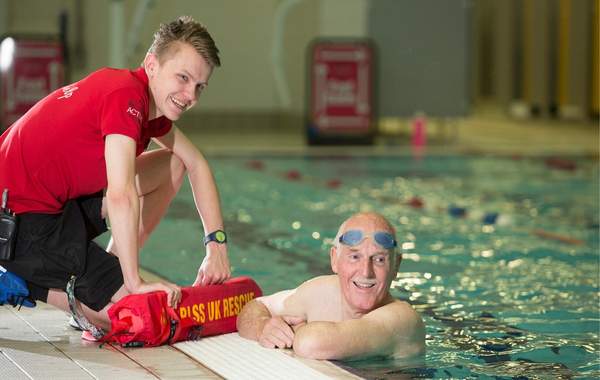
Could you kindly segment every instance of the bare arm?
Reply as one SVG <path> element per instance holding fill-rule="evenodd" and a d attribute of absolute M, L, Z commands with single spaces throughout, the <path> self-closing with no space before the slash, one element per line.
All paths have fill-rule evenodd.
<path fill-rule="evenodd" d="M 130 292 L 138 288 L 142 281 L 139 275 L 138 266 L 138 242 L 139 200 L 135 184 L 135 143 L 133 139 L 122 135 L 115 135 L 106 136 L 105 153 L 108 185 L 106 195 L 108 213 L 111 224 L 111 231 L 115 244 L 118 248 L 120 263 L 123 272 L 125 285 Z"/>
<path fill-rule="evenodd" d="M 136 146 L 134 140 L 124 135 L 112 134 L 105 137 L 105 157 L 108 183 L 106 195 L 107 209 L 110 222 L 112 235 L 119 254 L 119 260 L 124 279 L 125 288 L 131 293 L 141 293 L 159 290 L 167 292 L 169 304 L 174 306 L 179 300 L 179 287 L 169 283 L 159 283 L 147 284 L 143 282 L 139 275 L 138 262 L 138 235 L 140 206 L 135 181 L 135 152 Z"/>
<path fill-rule="evenodd" d="M 361 318 L 346 320 L 339 322 L 311 322 L 300 328 L 296 332 L 293 345 L 294 350 L 299 356 L 316 359 L 360 359 L 378 356 L 389 356 L 408 357 L 424 352 L 424 329 L 422 321 L 418 315 L 409 305 L 396 301 L 373 311 Z"/>
<path fill-rule="evenodd" d="M 255 299 L 244 306 L 237 318 L 237 327 L 239 335 L 245 338 L 258 341 L 266 323 L 272 316 L 271 314 L 265 305 L 259 301 Z"/>
<path fill-rule="evenodd" d="M 191 186 L 196 207 L 203 224 L 205 233 L 209 233 L 219 229 L 223 229 L 223 220 L 220 205 L 220 201 L 215 181 L 207 161 L 201 153 L 177 127 L 173 126 L 170 132 L 163 136 L 155 139 L 158 144 L 172 151 L 183 163 L 186 169 Z M 199 269 L 194 285 L 202 284 L 202 285 L 222 282 L 230 277 L 230 270 L 227 252 L 227 244 L 219 244 L 211 241 L 206 247 L 206 255 Z"/>
<path fill-rule="evenodd" d="M 238 333 L 244 338 L 258 341 L 262 346 L 270 348 L 291 348 L 294 338 L 294 330 L 305 321 L 304 317 L 296 315 L 287 315 L 274 312 L 274 307 L 285 313 L 282 307 L 285 300 L 289 298 L 294 293 L 293 289 L 276 293 L 273 295 L 256 299 L 245 305 L 238 317 L 237 322 Z"/>

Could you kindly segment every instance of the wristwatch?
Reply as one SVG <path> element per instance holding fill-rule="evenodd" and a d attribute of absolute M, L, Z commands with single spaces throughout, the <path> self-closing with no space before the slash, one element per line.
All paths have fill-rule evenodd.
<path fill-rule="evenodd" d="M 204 245 L 207 245 L 209 242 L 214 241 L 220 244 L 223 244 L 227 242 L 227 237 L 226 233 L 222 230 L 217 230 L 215 231 L 210 233 L 204 237 L 203 242 L 204 240 Z"/>

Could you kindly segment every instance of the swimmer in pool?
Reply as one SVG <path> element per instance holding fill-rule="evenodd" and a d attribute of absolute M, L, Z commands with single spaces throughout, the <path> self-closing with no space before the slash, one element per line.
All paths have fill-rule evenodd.
<path fill-rule="evenodd" d="M 238 317 L 237 326 L 241 337 L 258 341 L 262 346 L 270 348 L 292 348 L 298 356 L 315 359 L 361 359 L 380 356 L 390 356 L 403 358 L 415 356 L 425 351 L 425 331 L 421 316 L 407 303 L 393 298 L 389 292 L 391 282 L 395 277 L 402 258 L 398 252 L 394 229 L 384 217 L 376 213 L 358 213 L 346 220 L 340 227 L 330 252 L 330 261 L 334 275 L 320 276 L 307 281 L 295 289 L 281 291 L 272 295 L 258 298 L 247 304 Z"/>

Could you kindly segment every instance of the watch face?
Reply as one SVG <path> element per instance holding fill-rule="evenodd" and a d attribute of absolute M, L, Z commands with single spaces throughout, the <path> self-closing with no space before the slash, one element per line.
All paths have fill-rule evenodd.
<path fill-rule="evenodd" d="M 226 236 L 224 232 L 222 231 L 217 231 L 215 235 L 216 241 L 220 243 L 224 242 L 226 240 Z"/>

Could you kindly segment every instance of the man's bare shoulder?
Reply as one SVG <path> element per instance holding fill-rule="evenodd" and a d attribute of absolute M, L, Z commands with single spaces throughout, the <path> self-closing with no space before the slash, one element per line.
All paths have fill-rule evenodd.
<path fill-rule="evenodd" d="M 336 275 L 325 275 L 321 276 L 318 276 L 308 280 L 301 284 L 298 288 L 299 291 L 308 292 L 318 291 L 322 291 L 329 288 L 339 288 L 338 283 L 338 279 Z"/>
<path fill-rule="evenodd" d="M 337 275 L 325 275 L 323 276 L 318 276 L 306 281 L 299 286 L 296 291 L 297 296 L 303 299 L 308 304 L 313 304 L 318 299 L 320 304 L 324 300 L 334 301 L 332 298 L 339 299 L 339 281 Z"/>
<path fill-rule="evenodd" d="M 373 311 L 380 310 L 387 310 L 391 312 L 412 313 L 416 313 L 413 307 L 407 302 L 396 298 L 390 297 L 389 302 Z"/>
<path fill-rule="evenodd" d="M 329 294 L 335 290 L 336 282 L 336 276 L 318 276 L 303 283 L 296 288 L 280 291 L 271 295 L 263 296 L 256 299 L 265 305 L 272 315 L 306 315 L 311 307 L 314 300 L 318 295 Z"/>
<path fill-rule="evenodd" d="M 372 319 L 384 319 L 389 322 L 394 323 L 411 324 L 421 322 L 421 317 L 410 304 L 404 301 L 396 299 L 392 299 L 390 302 L 366 314 L 363 318 Z"/>
<path fill-rule="evenodd" d="M 298 287 L 297 295 L 303 304 L 307 322 L 316 321 L 340 321 L 342 317 L 340 305 L 341 302 L 340 297 L 341 297 L 338 277 L 335 275 L 330 275 L 326 276 L 319 276 L 307 281 Z"/>

